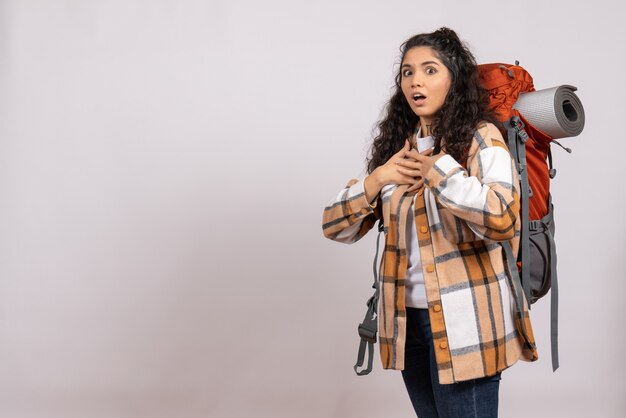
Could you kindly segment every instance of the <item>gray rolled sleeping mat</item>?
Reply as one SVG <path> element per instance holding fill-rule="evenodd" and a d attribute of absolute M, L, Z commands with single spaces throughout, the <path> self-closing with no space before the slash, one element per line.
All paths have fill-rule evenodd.
<path fill-rule="evenodd" d="M 584 127 L 585 118 L 583 106 L 578 96 L 574 92 L 578 89 L 570 85 L 562 85 L 555 87 L 527 93 L 521 93 L 513 108 L 518 110 L 529 122 L 537 128 L 555 139 L 577 136 L 581 133 Z"/>
<path fill-rule="evenodd" d="M 527 216 L 522 216 L 522 231 L 520 250 L 522 265 L 530 265 L 530 268 L 522 269 L 523 290 L 529 302 L 533 303 L 550 289 L 551 293 L 551 345 L 553 370 L 558 369 L 558 287 L 556 265 L 557 260 L 554 239 L 554 223 L 552 202 L 550 196 L 547 203 L 549 212 L 543 219 L 529 221 Z M 552 138 L 554 143 L 559 145 L 569 152 L 571 151 L 554 140 L 579 135 L 584 127 L 585 118 L 583 106 L 575 92 L 577 88 L 568 84 L 555 87 L 521 94 L 513 107 L 532 125 Z M 517 142 L 516 150 L 513 154 L 520 167 L 520 179 L 522 188 L 529 190 L 526 168 L 526 147 L 520 143 L 521 138 L 514 135 L 509 141 L 509 146 Z M 522 196 L 522 213 L 528 214 L 529 194 Z M 550 178 L 554 177 L 556 173 L 552 166 L 551 152 L 548 152 Z M 533 297 L 531 287 L 540 291 Z M 512 254 L 509 249 L 507 258 L 512 259 Z M 546 283 L 546 273 L 548 278 Z"/>

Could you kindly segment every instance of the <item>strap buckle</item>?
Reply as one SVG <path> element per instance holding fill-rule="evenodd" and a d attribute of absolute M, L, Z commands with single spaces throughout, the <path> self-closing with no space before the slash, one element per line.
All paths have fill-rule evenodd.
<path fill-rule="evenodd" d="M 514 115 L 509 119 L 509 123 L 511 127 L 517 130 L 518 132 L 524 129 L 525 125 L 521 119 L 516 115 Z"/>
<path fill-rule="evenodd" d="M 377 331 L 376 326 L 372 327 L 371 324 L 368 324 L 364 322 L 364 323 L 359 324 L 358 328 L 359 336 L 365 341 L 372 343 L 376 343 Z"/>

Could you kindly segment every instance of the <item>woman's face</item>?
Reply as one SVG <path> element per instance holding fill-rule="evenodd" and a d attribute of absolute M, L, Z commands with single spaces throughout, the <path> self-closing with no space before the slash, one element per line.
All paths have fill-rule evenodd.
<path fill-rule="evenodd" d="M 423 129 L 427 125 L 431 125 L 435 115 L 441 108 L 451 85 L 451 75 L 448 69 L 436 55 L 431 47 L 424 46 L 410 48 L 405 54 L 401 67 L 401 88 L 406 99 L 414 113 L 419 117 Z"/>

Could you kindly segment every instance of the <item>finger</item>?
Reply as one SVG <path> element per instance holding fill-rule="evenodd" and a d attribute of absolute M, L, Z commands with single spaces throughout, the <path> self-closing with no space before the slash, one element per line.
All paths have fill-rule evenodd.
<path fill-rule="evenodd" d="M 417 177 L 420 173 L 420 171 L 419 170 L 405 169 L 407 168 L 398 167 L 397 170 L 399 173 L 410 177 L 413 178 Z"/>
<path fill-rule="evenodd" d="M 427 156 L 431 156 L 433 152 L 434 148 L 430 148 L 426 150 L 422 152 L 421 151 L 421 155 Z"/>
<path fill-rule="evenodd" d="M 423 177 L 423 166 L 421 162 L 403 161 L 405 162 L 397 162 L 396 168 L 399 172 L 401 169 L 403 173 L 410 172 L 412 177 Z"/>
<path fill-rule="evenodd" d="M 423 154 L 421 154 L 415 150 L 411 150 L 411 152 L 409 152 L 405 153 L 405 156 L 419 162 L 421 162 L 426 158 L 428 158 L 428 156 Z"/>
<path fill-rule="evenodd" d="M 403 173 L 397 173 L 397 175 L 395 179 L 394 180 L 395 184 L 400 185 L 412 185 L 417 181 L 414 177 L 402 174 Z"/>
<path fill-rule="evenodd" d="M 423 186 L 424 182 L 423 178 L 421 178 L 415 182 L 412 186 L 407 189 L 407 192 L 411 192 L 415 190 L 417 190 Z"/>
<path fill-rule="evenodd" d="M 409 150 L 404 153 L 404 158 L 411 158 L 415 160 L 416 160 L 419 153 L 415 148 Z"/>
<path fill-rule="evenodd" d="M 410 144 L 408 140 L 405 140 L 405 142 L 403 146 L 394 156 L 401 157 L 403 157 L 404 153 L 410 150 Z"/>
<path fill-rule="evenodd" d="M 407 192 L 412 192 L 419 189 L 420 188 L 420 184 L 421 183 L 417 182 L 415 183 L 407 189 Z"/>
<path fill-rule="evenodd" d="M 420 167 L 422 163 L 418 162 L 408 159 L 399 159 L 394 163 L 398 166 L 404 167 L 410 169 L 416 169 Z"/>

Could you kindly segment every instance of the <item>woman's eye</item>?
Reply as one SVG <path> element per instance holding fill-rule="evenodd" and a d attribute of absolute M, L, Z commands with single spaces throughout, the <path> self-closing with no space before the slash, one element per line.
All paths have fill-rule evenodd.
<path fill-rule="evenodd" d="M 436 73 L 438 71 L 432 67 L 427 67 L 425 71 L 426 71 L 427 74 L 431 75 Z"/>
<path fill-rule="evenodd" d="M 410 76 L 411 75 L 411 71 L 410 70 L 406 70 L 403 72 L 403 76 L 406 77 Z"/>

